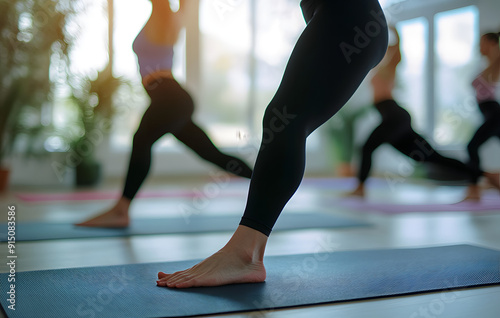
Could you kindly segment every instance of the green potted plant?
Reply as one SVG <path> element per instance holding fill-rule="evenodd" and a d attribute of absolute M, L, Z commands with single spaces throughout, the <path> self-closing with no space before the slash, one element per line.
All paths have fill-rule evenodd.
<path fill-rule="evenodd" d="M 355 107 L 348 105 L 340 110 L 335 117 L 330 120 L 328 127 L 328 134 L 332 143 L 332 155 L 335 159 L 336 171 L 338 176 L 343 177 L 352 177 L 355 173 L 352 168 L 352 161 L 355 151 L 355 137 L 354 139 L 355 124 L 358 119 L 366 114 L 370 109 L 370 105 L 365 105 L 361 107 Z"/>
<path fill-rule="evenodd" d="M 98 183 L 101 178 L 101 166 L 96 159 L 96 151 L 99 145 L 103 142 L 105 137 L 109 132 L 112 118 L 115 113 L 115 103 L 113 97 L 123 85 L 127 83 L 124 79 L 113 76 L 109 66 L 98 74 L 97 78 L 93 79 L 86 77 L 80 78 L 77 85 L 73 85 L 71 98 L 78 110 L 77 134 L 72 139 L 70 143 L 71 151 L 75 154 L 77 159 L 76 166 L 76 186 L 92 186 Z"/>
<path fill-rule="evenodd" d="M 29 137 L 37 138 L 41 125 L 41 111 L 51 103 L 53 84 L 50 75 L 51 60 L 57 56 L 61 60 L 65 61 L 71 42 L 64 30 L 68 18 L 72 12 L 71 6 L 73 0 L 60 1 L 50 0 L 14 0 L 0 2 L 0 191 L 5 190 L 8 182 L 9 168 L 5 163 L 14 150 L 19 136 L 24 134 Z"/>

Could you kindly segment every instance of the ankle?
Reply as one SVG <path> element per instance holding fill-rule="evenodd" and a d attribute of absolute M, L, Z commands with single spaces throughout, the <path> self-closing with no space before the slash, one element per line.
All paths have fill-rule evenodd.
<path fill-rule="evenodd" d="M 256 263 L 263 262 L 264 255 L 268 237 L 262 233 L 258 231 L 248 227 L 240 225 L 235 232 L 229 241 L 223 249 L 224 250 L 236 254 L 239 258 L 248 263 Z"/>
<path fill-rule="evenodd" d="M 127 198 L 123 197 L 122 197 L 117 201 L 116 206 L 122 209 L 124 209 L 128 210 L 131 204 L 131 200 Z"/>
<path fill-rule="evenodd" d="M 127 216 L 128 218 L 130 204 L 130 200 L 129 200 L 125 198 L 120 198 L 115 204 L 109 211 L 111 213 L 120 216 Z"/>
<path fill-rule="evenodd" d="M 365 191 L 364 184 L 362 183 L 358 185 L 356 189 L 351 193 L 354 195 L 359 196 L 363 196 L 365 195 Z"/>

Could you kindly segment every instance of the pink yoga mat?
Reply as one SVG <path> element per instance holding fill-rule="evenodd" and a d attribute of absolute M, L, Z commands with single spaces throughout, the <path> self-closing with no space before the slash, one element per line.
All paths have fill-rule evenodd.
<path fill-rule="evenodd" d="M 496 194 L 496 196 L 486 196 L 481 201 L 476 203 L 472 202 L 465 202 L 445 204 L 441 203 L 427 204 L 404 204 L 381 202 L 374 202 L 367 199 L 343 199 L 338 202 L 341 206 L 352 209 L 368 212 L 378 212 L 384 214 L 393 214 L 413 212 L 435 212 L 474 211 L 485 211 L 500 212 L 500 195 Z"/>
<path fill-rule="evenodd" d="M 121 192 L 117 191 L 99 191 L 86 191 L 51 193 L 28 193 L 26 192 L 16 193 L 17 198 L 25 202 L 36 203 L 64 201 L 79 201 L 102 200 L 112 200 L 118 198 Z M 173 197 L 180 198 L 190 198 L 207 196 L 203 192 L 203 184 L 199 190 L 148 190 L 139 192 L 137 198 L 169 198 Z M 324 187 L 334 189 L 342 189 L 346 190 L 355 187 L 355 178 L 312 178 L 310 179 L 304 179 L 304 185 Z M 233 191 L 224 190 L 219 192 L 221 197 L 227 197 L 246 196 L 248 188 L 243 186 L 242 191 L 231 190 Z M 370 182 L 376 184 L 381 183 L 381 181 L 373 177 Z M 227 186 L 232 188 L 232 183 Z M 234 182 L 239 185 L 238 181 L 231 181 Z"/>

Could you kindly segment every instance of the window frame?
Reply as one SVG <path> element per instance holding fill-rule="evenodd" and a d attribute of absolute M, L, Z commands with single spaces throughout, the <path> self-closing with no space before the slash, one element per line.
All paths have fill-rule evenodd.
<path fill-rule="evenodd" d="M 426 107 L 425 112 L 426 116 L 426 125 L 422 133 L 435 145 L 434 135 L 436 126 L 436 77 L 435 72 L 436 60 L 435 56 L 436 42 L 436 14 L 472 6 L 474 6 L 478 9 L 480 21 L 481 11 L 478 4 L 479 0 L 462 0 L 452 1 L 454 0 L 429 1 L 407 1 L 396 3 L 396 4 L 385 9 L 386 12 L 393 12 L 398 13 L 390 16 L 390 21 L 393 24 L 422 17 L 426 19 L 428 27 L 427 30 L 427 38 L 428 40 L 426 53 L 427 57 L 425 70 L 426 94 Z M 459 144 L 453 144 L 449 145 L 441 145 L 437 147 L 440 149 L 456 149 Z"/>

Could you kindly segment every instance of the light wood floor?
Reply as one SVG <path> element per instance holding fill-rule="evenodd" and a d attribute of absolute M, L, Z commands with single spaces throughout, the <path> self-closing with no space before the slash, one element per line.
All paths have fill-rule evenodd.
<path fill-rule="evenodd" d="M 280 255 L 318 252 L 333 247 L 336 251 L 386 248 L 421 247 L 460 244 L 472 244 L 500 250 L 500 211 L 472 212 L 408 213 L 388 216 L 368 211 L 350 211 L 335 204 L 336 200 L 346 189 L 339 187 L 328 187 L 323 184 L 306 180 L 288 206 L 289 209 L 319 211 L 351 217 L 373 223 L 371 227 L 323 230 L 306 230 L 272 233 L 265 255 Z M 17 272 L 24 271 L 65 268 L 198 259 L 208 256 L 226 243 L 232 233 L 211 233 L 213 234 L 139 236 L 124 238 L 107 238 L 22 242 L 17 243 Z M 500 317 L 500 286 L 493 286 L 407 296 L 281 310 L 230 315 L 225 317 L 385 317 L 402 317 L 406 318 L 427 317 L 453 318 L 460 317 L 495 318 Z M 144 190 L 173 189 L 200 192 L 204 194 L 204 201 L 195 201 L 187 197 L 137 199 L 132 208 L 132 217 L 177 216 L 186 205 L 197 213 L 216 214 L 242 213 L 244 207 L 248 182 L 235 180 L 230 183 L 219 183 L 209 179 L 195 180 L 171 180 L 148 184 Z M 6 211 L 9 204 L 16 204 L 18 222 L 30 221 L 77 222 L 109 206 L 112 200 L 72 202 L 26 203 L 16 198 L 15 192 L 40 190 L 18 188 L 0 196 L 1 222 L 6 222 Z M 370 189 L 368 200 L 385 200 L 395 202 L 458 202 L 464 193 L 464 188 L 440 186 L 426 184 L 403 184 L 393 190 L 383 186 Z M 7 248 L 3 242 L 0 246 L 0 257 L 6 261 Z M 118 189 L 114 184 L 104 184 L 101 189 Z M 7 272 L 6 262 L 1 261 L 0 272 Z M 54 193 L 55 189 L 43 189 Z"/>

